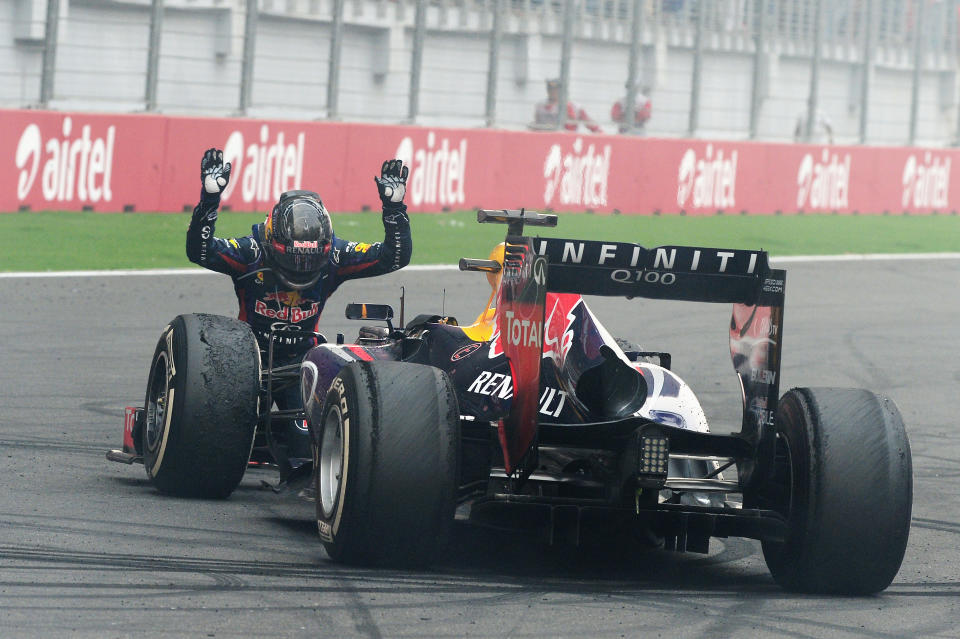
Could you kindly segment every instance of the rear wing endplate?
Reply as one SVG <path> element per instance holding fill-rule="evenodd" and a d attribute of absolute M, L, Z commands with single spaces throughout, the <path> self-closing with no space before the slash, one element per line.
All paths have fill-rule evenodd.
<path fill-rule="evenodd" d="M 513 396 L 509 414 L 498 422 L 498 434 L 503 453 L 506 473 L 511 474 L 519 468 L 528 473 L 535 467 L 536 448 L 534 444 L 538 423 L 540 371 L 542 353 L 547 273 L 547 263 L 545 259 L 534 254 L 529 238 L 511 238 L 506 243 L 502 282 L 498 292 L 496 321 L 503 352 L 509 362 L 513 384 Z"/>

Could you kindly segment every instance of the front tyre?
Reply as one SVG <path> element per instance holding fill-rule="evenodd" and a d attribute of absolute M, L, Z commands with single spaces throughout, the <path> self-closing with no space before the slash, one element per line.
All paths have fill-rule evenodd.
<path fill-rule="evenodd" d="M 192 314 L 177 316 L 165 329 L 158 342 L 151 366 L 145 401 L 145 417 L 141 443 L 147 475 L 161 493 L 185 497 L 224 498 L 231 494 L 242 478 L 249 458 L 258 417 L 257 413 L 260 382 L 260 363 L 257 343 L 249 327 L 239 320 L 215 315 Z"/>
<path fill-rule="evenodd" d="M 912 466 L 910 449 L 901 415 L 892 401 L 865 390 L 822 388 L 795 388 L 782 396 L 776 417 L 777 438 L 773 480 L 762 490 L 758 500 L 788 517 L 789 529 L 785 543 L 763 542 L 764 557 L 774 578 L 784 588 L 792 591 L 862 595 L 878 592 L 888 587 L 900 568 L 908 539 L 912 504 Z"/>
<path fill-rule="evenodd" d="M 344 367 L 332 383 L 325 400 L 320 423 L 312 425 L 316 436 L 315 457 L 316 500 L 318 531 L 329 556 L 336 561 L 381 566 L 419 566 L 429 563 L 448 540 L 453 523 L 458 479 L 459 411 L 455 391 L 448 375 L 433 367 L 408 362 L 355 362 Z"/>

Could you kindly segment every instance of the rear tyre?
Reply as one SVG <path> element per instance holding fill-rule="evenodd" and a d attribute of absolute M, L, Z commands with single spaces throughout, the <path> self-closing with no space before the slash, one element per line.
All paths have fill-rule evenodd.
<path fill-rule="evenodd" d="M 222 498 L 229 496 L 241 480 L 249 458 L 258 417 L 257 413 L 260 382 L 260 359 L 256 341 L 249 327 L 239 320 L 213 315 L 191 314 L 177 316 L 163 332 L 157 345 L 151 366 L 145 401 L 145 417 L 142 438 L 144 465 L 151 481 L 161 493 L 187 497 Z"/>
<path fill-rule="evenodd" d="M 765 505 L 781 512 L 790 522 L 785 543 L 763 542 L 764 557 L 774 578 L 783 588 L 793 591 L 860 595 L 880 592 L 890 584 L 900 568 L 908 539 L 912 504 L 912 466 L 910 449 L 901 415 L 892 401 L 865 390 L 822 388 L 794 388 L 782 397 L 777 414 L 777 439 L 773 479 L 757 498 L 757 505 Z"/>
<path fill-rule="evenodd" d="M 318 444 L 315 450 L 317 520 L 319 533 L 329 556 L 336 561 L 370 565 L 407 567 L 428 564 L 448 542 L 454 518 L 458 478 L 459 412 L 455 391 L 449 376 L 435 367 L 401 362 L 355 362 L 344 367 L 332 383 L 325 400 L 320 424 L 313 424 Z"/>

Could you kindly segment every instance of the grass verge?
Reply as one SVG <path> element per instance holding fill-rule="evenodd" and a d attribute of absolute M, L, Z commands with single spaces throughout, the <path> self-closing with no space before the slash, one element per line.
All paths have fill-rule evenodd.
<path fill-rule="evenodd" d="M 628 241 L 650 246 L 673 244 L 731 248 L 764 249 L 774 256 L 797 255 L 960 251 L 960 216 L 946 215 L 912 216 L 870 216 L 810 215 L 788 216 L 615 216 L 580 214 L 561 214 L 557 229 L 528 228 L 531 234 L 582 239 Z M 25 212 L 0 214 L 0 271 L 26 271 L 190 267 L 185 257 L 184 236 L 190 214 Z M 477 225 L 475 211 L 413 215 L 414 264 L 454 264 L 460 256 L 485 258 L 491 247 L 505 236 L 503 225 Z M 338 236 L 357 241 L 377 241 L 383 236 L 379 213 L 334 214 L 334 227 Z M 234 237 L 249 233 L 251 225 L 262 221 L 264 215 L 222 212 L 216 229 L 218 237 Z"/>

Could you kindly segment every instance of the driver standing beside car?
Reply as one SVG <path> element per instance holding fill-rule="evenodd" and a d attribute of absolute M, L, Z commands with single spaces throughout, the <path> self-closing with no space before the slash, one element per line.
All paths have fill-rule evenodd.
<path fill-rule="evenodd" d="M 317 193 L 303 190 L 285 192 L 261 224 L 253 225 L 251 234 L 240 238 L 223 239 L 213 236 L 221 195 L 230 181 L 231 163 L 224 164 L 222 150 L 211 148 L 205 152 L 201 162 L 202 197 L 194 210 L 186 236 L 186 252 L 189 260 L 208 269 L 231 276 L 239 304 L 239 319 L 249 324 L 263 352 L 268 348 L 271 330 L 275 328 L 305 331 L 304 337 L 286 335 L 274 338 L 274 365 L 300 362 L 305 353 L 318 342 L 313 336 L 327 298 L 346 280 L 380 275 L 401 269 L 409 263 L 412 250 L 412 240 L 404 198 L 408 169 L 399 159 L 383 162 L 380 177 L 374 177 L 383 207 L 384 240 L 373 244 L 350 242 L 334 235 L 330 216 Z M 281 435 L 294 468 L 310 457 L 310 439 L 302 423 L 291 421 Z M 300 388 L 296 385 L 273 398 L 282 411 L 301 407 Z"/>

